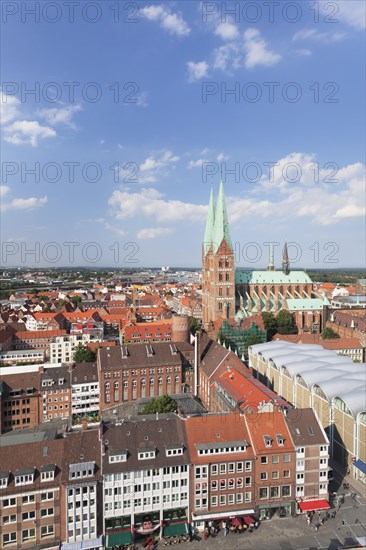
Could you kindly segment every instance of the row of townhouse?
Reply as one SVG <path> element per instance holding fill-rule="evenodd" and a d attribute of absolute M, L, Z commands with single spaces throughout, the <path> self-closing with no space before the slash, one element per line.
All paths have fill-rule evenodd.
<path fill-rule="evenodd" d="M 56 436 L 46 432 L 22 433 L 15 438 L 2 436 L 2 451 L 0 459 L 0 522 L 2 527 L 0 544 L 4 548 L 41 548 L 69 550 L 109 548 L 132 541 L 143 542 L 149 533 L 164 536 L 187 532 L 191 525 L 203 530 L 206 521 L 255 515 L 262 520 L 271 518 L 275 514 L 288 515 L 294 512 L 327 509 L 328 440 L 312 409 L 300 411 L 265 413 L 244 416 L 232 414 L 185 417 L 170 413 L 157 416 L 141 416 L 114 423 L 100 424 L 99 428 L 83 428 Z"/>

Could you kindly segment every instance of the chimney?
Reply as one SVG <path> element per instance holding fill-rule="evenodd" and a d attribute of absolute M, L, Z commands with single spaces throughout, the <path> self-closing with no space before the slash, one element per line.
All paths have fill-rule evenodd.
<path fill-rule="evenodd" d="M 82 421 L 82 430 L 85 431 L 88 429 L 88 422 L 87 418 L 83 417 L 81 423 Z"/>

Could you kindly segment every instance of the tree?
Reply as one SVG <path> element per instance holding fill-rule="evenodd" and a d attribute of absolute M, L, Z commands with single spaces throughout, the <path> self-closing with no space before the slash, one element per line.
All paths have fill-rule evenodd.
<path fill-rule="evenodd" d="M 262 317 L 265 329 L 267 332 L 267 340 L 271 340 L 274 335 L 275 334 L 276 334 L 278 330 L 278 326 L 276 317 L 270 312 L 262 312 Z"/>
<path fill-rule="evenodd" d="M 86 362 L 90 363 L 95 362 L 96 358 L 96 353 L 92 350 L 86 346 L 84 346 L 80 343 L 79 343 L 75 350 L 73 357 L 73 361 L 76 363 L 82 363 Z"/>
<path fill-rule="evenodd" d="M 248 336 L 246 343 L 247 347 L 257 344 L 262 343 L 262 339 L 260 336 L 260 335 L 253 333 Z"/>
<path fill-rule="evenodd" d="M 190 330 L 193 335 L 195 335 L 195 334 L 200 327 L 199 322 L 196 318 L 192 317 L 191 320 L 190 326 Z"/>
<path fill-rule="evenodd" d="M 288 334 L 294 334 L 298 331 L 294 319 L 289 311 L 282 309 L 278 314 L 276 319 L 277 321 L 277 329 L 279 334 L 287 335 Z"/>
<path fill-rule="evenodd" d="M 148 414 L 163 413 L 176 412 L 178 407 L 177 402 L 171 397 L 167 395 L 163 395 L 159 397 L 151 399 L 148 403 L 146 403 L 141 413 L 139 414 Z"/>
<path fill-rule="evenodd" d="M 82 299 L 80 296 L 72 296 L 71 298 L 71 302 L 76 305 L 83 300 Z"/>
<path fill-rule="evenodd" d="M 340 338 L 339 334 L 335 332 L 332 328 L 328 327 L 326 327 L 323 331 L 321 335 L 323 339 L 329 339 Z"/>

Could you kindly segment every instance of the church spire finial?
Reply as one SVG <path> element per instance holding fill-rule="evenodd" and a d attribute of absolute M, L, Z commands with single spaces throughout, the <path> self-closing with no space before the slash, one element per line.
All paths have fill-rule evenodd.
<path fill-rule="evenodd" d="M 290 267 L 289 262 L 288 251 L 287 242 L 285 242 L 283 250 L 282 267 L 283 272 L 287 275 L 290 273 Z"/>

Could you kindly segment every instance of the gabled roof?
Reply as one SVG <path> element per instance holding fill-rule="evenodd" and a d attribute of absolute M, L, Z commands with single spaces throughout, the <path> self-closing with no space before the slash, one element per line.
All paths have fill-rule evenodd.
<path fill-rule="evenodd" d="M 262 270 L 255 271 L 240 269 L 235 269 L 235 282 L 238 284 L 266 284 L 270 285 L 281 284 L 285 285 L 292 284 L 307 284 L 312 285 L 312 281 L 306 272 L 302 271 L 292 271 L 288 274 L 286 274 L 282 271 L 268 271 Z"/>

